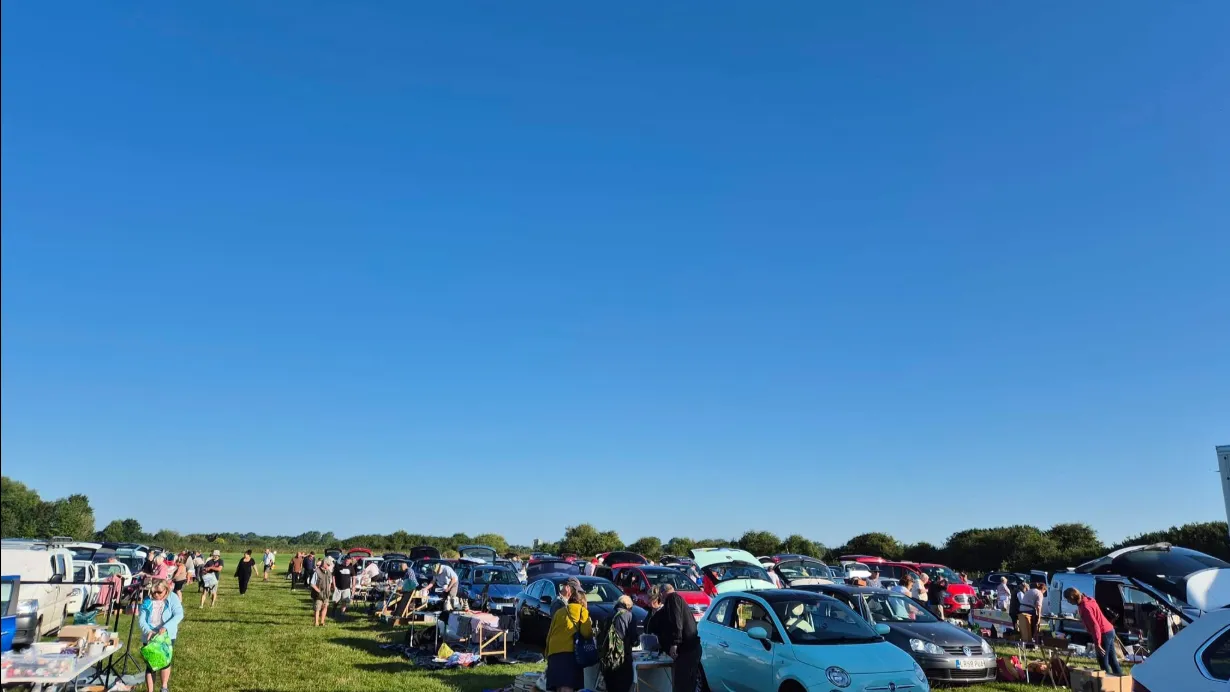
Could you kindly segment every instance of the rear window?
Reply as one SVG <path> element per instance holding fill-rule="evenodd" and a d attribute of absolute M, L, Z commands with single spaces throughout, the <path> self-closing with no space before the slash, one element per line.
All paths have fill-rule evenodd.
<path fill-rule="evenodd" d="M 1211 677 L 1224 681 L 1230 679 L 1230 628 L 1223 631 L 1207 645 L 1200 655 L 1202 663 Z"/>

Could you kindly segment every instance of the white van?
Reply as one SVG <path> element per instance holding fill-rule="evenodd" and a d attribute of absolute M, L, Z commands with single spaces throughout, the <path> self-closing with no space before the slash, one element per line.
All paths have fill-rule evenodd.
<path fill-rule="evenodd" d="M 21 595 L 23 600 L 33 599 L 38 601 L 37 617 L 39 637 L 56 631 L 67 622 L 70 597 L 74 587 L 71 581 L 72 554 L 69 550 L 34 541 L 6 541 L 0 544 L 0 570 L 5 574 L 17 574 L 22 580 Z"/>

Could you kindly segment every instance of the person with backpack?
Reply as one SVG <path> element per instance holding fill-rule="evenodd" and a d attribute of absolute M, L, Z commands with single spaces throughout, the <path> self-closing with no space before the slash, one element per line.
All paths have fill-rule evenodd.
<path fill-rule="evenodd" d="M 632 615 L 633 602 L 629 596 L 623 595 L 617 601 L 613 615 L 606 624 L 599 639 L 600 667 L 607 692 L 630 692 L 633 687 L 634 677 L 632 651 L 638 642 Z"/>

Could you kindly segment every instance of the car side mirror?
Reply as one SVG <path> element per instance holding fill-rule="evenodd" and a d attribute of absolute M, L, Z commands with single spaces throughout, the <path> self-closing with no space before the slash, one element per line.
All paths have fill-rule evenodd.
<path fill-rule="evenodd" d="M 48 582 L 54 584 L 61 584 L 64 580 L 64 576 L 59 574 L 54 574 L 56 575 L 51 576 Z"/>
<path fill-rule="evenodd" d="M 886 636 L 891 633 L 891 629 L 888 625 L 880 623 L 875 625 L 875 629 L 876 633 L 882 636 Z"/>
<path fill-rule="evenodd" d="M 747 635 L 752 639 L 760 641 L 767 641 L 769 638 L 769 633 L 764 627 L 754 626 L 747 631 Z"/>

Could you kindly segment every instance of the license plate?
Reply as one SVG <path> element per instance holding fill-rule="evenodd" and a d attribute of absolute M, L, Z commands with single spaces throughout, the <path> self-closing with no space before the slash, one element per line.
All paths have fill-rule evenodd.
<path fill-rule="evenodd" d="M 985 669 L 987 664 L 986 660 L 978 659 L 956 659 L 956 669 L 961 670 L 966 670 Z"/>

